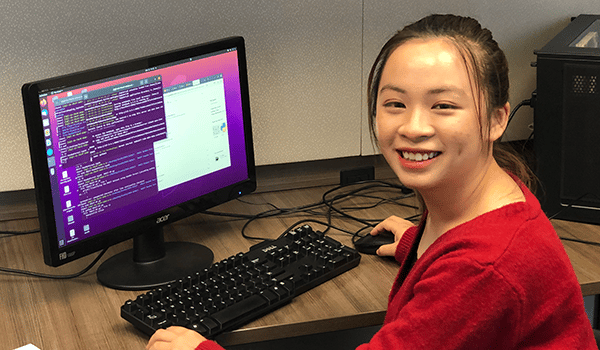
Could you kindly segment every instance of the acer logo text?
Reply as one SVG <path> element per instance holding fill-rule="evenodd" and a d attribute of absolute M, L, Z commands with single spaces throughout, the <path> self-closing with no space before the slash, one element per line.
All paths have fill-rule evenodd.
<path fill-rule="evenodd" d="M 167 221 L 170 215 L 171 214 L 167 214 L 163 216 L 157 218 L 156 221 L 157 224 Z"/>

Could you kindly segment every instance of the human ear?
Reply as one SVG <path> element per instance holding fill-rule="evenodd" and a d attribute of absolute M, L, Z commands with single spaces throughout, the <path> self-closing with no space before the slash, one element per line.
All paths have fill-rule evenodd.
<path fill-rule="evenodd" d="M 500 138 L 503 134 L 507 127 L 509 115 L 510 115 L 510 104 L 507 102 L 505 105 L 495 110 L 491 117 L 490 124 L 491 122 L 490 128 L 490 132 L 489 136 L 491 142 L 493 142 Z"/>

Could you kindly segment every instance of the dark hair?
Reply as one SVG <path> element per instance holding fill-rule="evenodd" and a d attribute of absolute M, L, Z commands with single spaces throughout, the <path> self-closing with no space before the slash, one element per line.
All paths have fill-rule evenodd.
<path fill-rule="evenodd" d="M 376 108 L 379 86 L 383 69 L 393 51 L 404 43 L 412 39 L 441 38 L 447 39 L 454 44 L 462 56 L 469 75 L 474 79 L 474 91 L 483 91 L 483 101 L 478 101 L 476 107 L 479 112 L 483 110 L 487 112 L 485 125 L 489 134 L 490 119 L 494 111 L 504 106 L 508 101 L 509 82 L 508 77 L 508 63 L 504 54 L 488 29 L 482 27 L 478 21 L 472 18 L 453 15 L 447 15 L 433 14 L 405 27 L 388 40 L 381 50 L 374 63 L 368 79 L 368 94 L 367 98 L 369 123 L 372 139 L 377 140 L 375 125 Z M 498 141 L 493 144 L 493 156 L 502 168 L 512 173 L 523 181 L 531 190 L 535 189 L 535 176 L 519 155 L 507 149 Z M 483 126 L 480 121 L 481 134 L 483 138 Z"/>

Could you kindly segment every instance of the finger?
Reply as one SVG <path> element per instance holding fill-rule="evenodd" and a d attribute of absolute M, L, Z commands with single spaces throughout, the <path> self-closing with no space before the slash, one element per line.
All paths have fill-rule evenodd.
<path fill-rule="evenodd" d="M 395 235 L 396 240 L 399 240 L 406 230 L 415 225 L 409 221 L 395 216 L 391 216 L 378 224 L 371 232 L 372 235 L 376 235 L 382 233 L 380 232 L 386 231 L 390 232 Z"/>
<path fill-rule="evenodd" d="M 393 221 L 391 217 L 387 219 L 386 219 L 375 226 L 372 230 L 370 234 L 372 235 L 376 235 L 382 233 L 380 232 L 388 231 L 392 232 L 392 230 L 394 227 Z"/>
<path fill-rule="evenodd" d="M 380 246 L 376 253 L 379 256 L 390 256 L 394 257 L 398 243 L 396 242 L 397 243 L 393 243 Z"/>
<path fill-rule="evenodd" d="M 166 330 L 176 336 L 178 336 L 187 332 L 189 329 L 179 326 L 171 326 L 166 329 Z"/>

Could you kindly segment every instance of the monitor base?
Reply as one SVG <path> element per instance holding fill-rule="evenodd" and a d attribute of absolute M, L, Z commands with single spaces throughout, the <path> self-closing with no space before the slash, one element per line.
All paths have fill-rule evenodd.
<path fill-rule="evenodd" d="M 99 266 L 97 272 L 97 279 L 104 285 L 110 288 L 122 290 L 142 290 L 151 289 L 172 282 L 210 266 L 213 260 L 214 254 L 210 249 L 203 245 L 187 242 L 164 242 L 165 254 L 162 258 L 146 262 L 135 262 L 133 249 L 122 252 L 108 259 Z"/>

